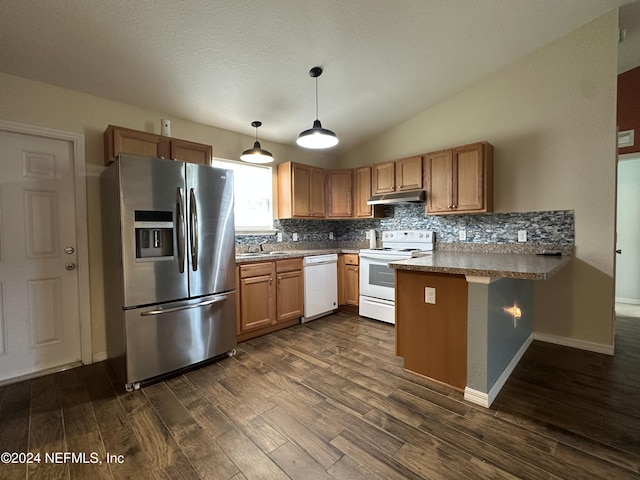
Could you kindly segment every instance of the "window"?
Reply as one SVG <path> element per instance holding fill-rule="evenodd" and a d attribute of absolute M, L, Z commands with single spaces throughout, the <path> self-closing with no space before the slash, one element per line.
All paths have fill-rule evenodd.
<path fill-rule="evenodd" d="M 214 158 L 212 166 L 234 171 L 234 189 L 235 195 L 234 200 L 235 206 L 234 211 L 236 232 L 273 231 L 272 171 L 271 167 L 260 165 L 255 165 Z"/>

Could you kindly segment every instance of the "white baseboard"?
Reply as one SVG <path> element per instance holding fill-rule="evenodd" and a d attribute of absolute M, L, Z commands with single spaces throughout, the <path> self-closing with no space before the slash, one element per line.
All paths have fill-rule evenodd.
<path fill-rule="evenodd" d="M 608 355 L 614 355 L 614 346 L 569 338 L 539 333 L 534 333 L 534 340 L 580 349 Z"/>
<path fill-rule="evenodd" d="M 632 305 L 640 305 L 640 299 L 636 299 L 626 298 L 616 297 L 615 300 L 616 303 L 620 303 Z"/>
<path fill-rule="evenodd" d="M 93 354 L 92 359 L 93 363 L 95 363 L 103 361 L 107 359 L 107 352 L 105 351 L 101 352 L 100 352 Z"/>
<path fill-rule="evenodd" d="M 530 334 L 499 377 L 491 388 L 488 393 L 484 393 L 465 386 L 464 399 L 470 402 L 484 407 L 489 408 L 508 379 L 511 374 L 515 369 L 520 360 L 524 355 L 531 344 L 534 338 L 533 334 Z"/>

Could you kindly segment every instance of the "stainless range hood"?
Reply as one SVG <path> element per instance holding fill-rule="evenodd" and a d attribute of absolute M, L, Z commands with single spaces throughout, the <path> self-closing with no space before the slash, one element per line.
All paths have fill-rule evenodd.
<path fill-rule="evenodd" d="M 425 201 L 425 190 L 414 190 L 416 191 L 394 192 L 378 195 L 373 195 L 367 202 L 368 205 L 389 205 L 410 204 L 421 203 Z"/>

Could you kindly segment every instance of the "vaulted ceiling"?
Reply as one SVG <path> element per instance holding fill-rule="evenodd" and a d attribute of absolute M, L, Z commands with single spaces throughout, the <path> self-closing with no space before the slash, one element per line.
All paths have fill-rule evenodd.
<path fill-rule="evenodd" d="M 338 153 L 352 148 L 424 110 L 487 75 L 601 15 L 624 4 L 630 0 L 279 0 L 259 1 L 237 0 L 138 0 L 3 0 L 0 21 L 0 71 L 160 112 L 168 118 L 177 117 L 252 135 L 251 120 L 261 120 L 260 138 L 292 145 L 300 131 L 311 127 L 315 114 L 314 81 L 307 72 L 317 64 L 325 70 L 318 80 L 320 121 L 339 135 Z"/>

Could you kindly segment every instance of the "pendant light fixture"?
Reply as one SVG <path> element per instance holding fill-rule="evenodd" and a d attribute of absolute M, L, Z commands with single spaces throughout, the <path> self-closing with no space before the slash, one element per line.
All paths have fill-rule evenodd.
<path fill-rule="evenodd" d="M 271 153 L 261 148 L 261 146 L 258 140 L 258 129 L 263 123 L 259 121 L 254 121 L 250 124 L 256 129 L 255 140 L 253 148 L 243 151 L 240 157 L 241 160 L 250 163 L 262 164 L 269 163 L 275 161 Z"/>
<path fill-rule="evenodd" d="M 302 147 L 312 149 L 323 149 L 335 146 L 339 141 L 335 133 L 322 127 L 321 123 L 318 118 L 318 78 L 323 72 L 322 68 L 316 66 L 309 71 L 309 75 L 315 79 L 316 120 L 313 123 L 313 127 L 300 133 L 297 140 L 297 144 Z"/>

